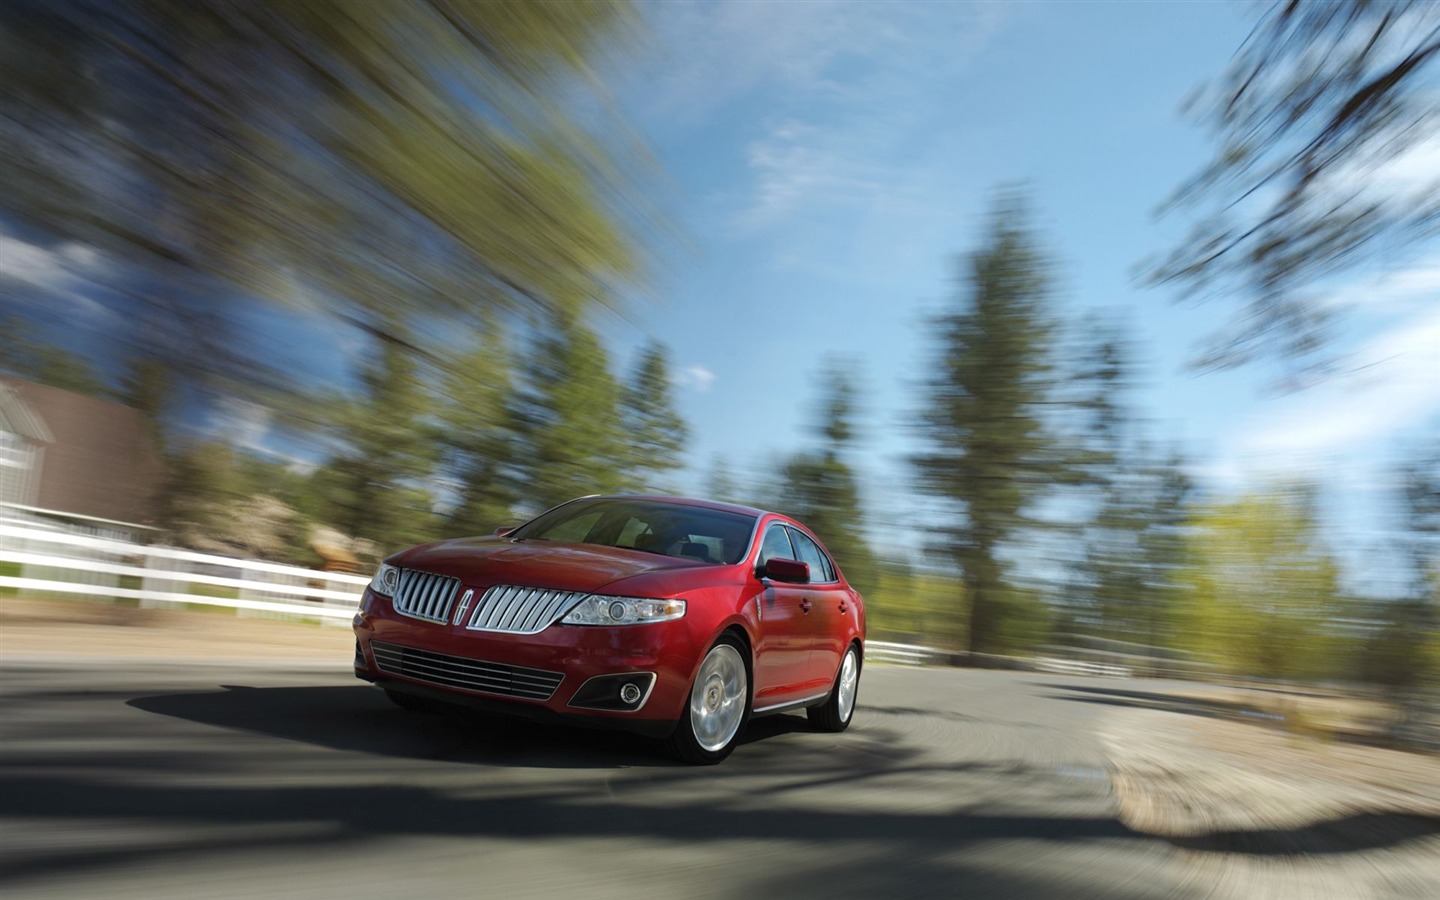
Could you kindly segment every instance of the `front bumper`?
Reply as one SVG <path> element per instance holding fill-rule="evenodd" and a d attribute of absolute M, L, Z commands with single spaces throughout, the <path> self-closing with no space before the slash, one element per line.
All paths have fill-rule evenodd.
<path fill-rule="evenodd" d="M 388 599 L 367 590 L 365 603 L 353 622 L 357 641 L 355 676 L 390 690 L 496 713 L 619 729 L 655 736 L 668 736 L 682 713 L 700 649 L 684 619 L 645 625 L 610 627 L 555 625 L 530 635 L 473 631 L 455 625 L 422 621 L 395 613 Z M 598 677 L 650 673 L 655 677 L 634 709 L 587 709 L 574 703 L 582 687 Z M 579 701 L 594 707 L 594 685 Z"/>

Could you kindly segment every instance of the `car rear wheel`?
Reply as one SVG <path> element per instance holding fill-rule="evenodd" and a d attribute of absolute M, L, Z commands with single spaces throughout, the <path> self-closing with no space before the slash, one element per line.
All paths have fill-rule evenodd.
<path fill-rule="evenodd" d="M 860 670 L 858 651 L 852 644 L 846 651 L 832 687 L 829 698 L 821 705 L 806 709 L 807 717 L 813 726 L 823 731 L 837 733 L 845 730 L 852 719 L 857 695 Z"/>
<path fill-rule="evenodd" d="M 735 638 L 725 635 L 708 651 L 698 670 L 685 708 L 674 732 L 669 740 L 669 747 L 680 759 L 693 764 L 714 764 L 723 760 L 733 751 L 750 710 L 750 694 L 743 648 Z"/>

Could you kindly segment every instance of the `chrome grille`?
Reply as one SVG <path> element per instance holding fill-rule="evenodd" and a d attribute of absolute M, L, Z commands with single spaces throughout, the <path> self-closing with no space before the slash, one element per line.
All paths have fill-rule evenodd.
<path fill-rule="evenodd" d="M 474 630 L 523 634 L 534 634 L 547 628 L 567 612 L 577 602 L 589 594 L 506 585 L 496 585 L 488 589 L 481 598 L 467 627 Z"/>
<path fill-rule="evenodd" d="M 392 599 L 395 610 L 402 614 L 432 622 L 443 623 L 448 621 L 450 610 L 460 583 L 458 579 L 409 569 L 400 569 L 398 586 Z"/>
<path fill-rule="evenodd" d="M 544 701 L 551 698 L 564 678 L 563 673 L 507 665 L 372 641 L 370 647 L 377 667 L 381 672 L 443 687 Z"/>

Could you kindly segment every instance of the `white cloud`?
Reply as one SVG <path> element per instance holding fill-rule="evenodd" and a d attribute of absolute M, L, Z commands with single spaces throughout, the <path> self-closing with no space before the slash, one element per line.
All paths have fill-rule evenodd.
<path fill-rule="evenodd" d="M 751 143 L 747 149 L 748 162 L 755 178 L 753 199 L 736 216 L 736 223 L 746 229 L 759 228 L 779 221 L 804 208 L 823 203 L 842 203 L 880 191 L 892 175 L 885 168 L 849 157 L 834 148 L 835 140 L 821 129 L 791 120 L 780 124 L 766 137 Z"/>
<path fill-rule="evenodd" d="M 63 299 L 84 313 L 97 318 L 110 315 L 109 310 L 102 304 L 78 292 L 77 288 L 84 283 L 92 281 L 105 270 L 104 260 L 94 248 L 74 242 L 62 244 L 53 249 L 34 244 L 0 232 L 0 280 L 8 279 L 42 289 L 47 295 Z"/>
<path fill-rule="evenodd" d="M 717 376 L 713 371 L 702 365 L 691 365 L 676 369 L 673 381 L 677 386 L 691 388 L 699 392 L 707 392 L 716 380 Z"/>
<path fill-rule="evenodd" d="M 1440 303 L 1440 258 L 1345 291 L 1346 296 L 1363 301 L 1358 311 L 1389 313 L 1380 329 L 1346 356 L 1346 370 L 1331 380 L 1305 392 L 1269 401 L 1264 411 L 1245 419 L 1228 452 L 1214 466 L 1231 483 L 1243 483 L 1248 475 L 1270 475 L 1310 468 L 1324 468 L 1352 483 L 1374 479 L 1373 465 L 1383 462 L 1384 450 L 1406 436 L 1440 422 Z"/>
<path fill-rule="evenodd" d="M 238 448 L 266 456 L 277 455 L 264 444 L 270 433 L 273 412 L 264 405 L 236 398 L 227 398 L 220 401 L 219 408 L 209 415 L 206 431 L 212 436 L 225 441 Z"/>
<path fill-rule="evenodd" d="M 678 124 L 713 119 L 717 109 L 742 99 L 773 112 L 744 147 L 750 183 L 723 198 L 730 222 L 746 232 L 786 225 L 803 214 L 823 216 L 835 209 L 875 202 L 910 181 L 914 174 L 889 162 L 897 146 L 906 146 L 914 116 L 928 106 L 919 97 L 944 90 L 949 76 L 964 69 L 1011 14 L 1013 7 L 998 3 L 918 3 L 817 0 L 803 3 L 656 3 L 644 7 L 668 54 L 657 69 L 655 82 L 641 91 L 653 114 L 672 133 Z"/>

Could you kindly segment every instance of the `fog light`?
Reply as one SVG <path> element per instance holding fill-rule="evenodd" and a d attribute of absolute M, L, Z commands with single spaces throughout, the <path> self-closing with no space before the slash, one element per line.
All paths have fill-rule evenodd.
<path fill-rule="evenodd" d="M 641 690 L 635 683 L 626 683 L 621 688 L 619 693 L 622 701 L 627 704 L 634 704 L 641 698 Z"/>

